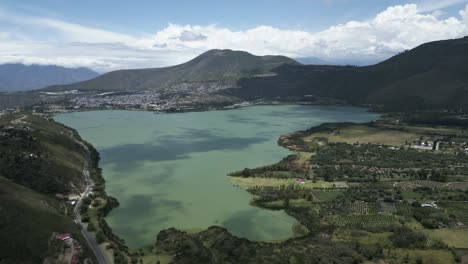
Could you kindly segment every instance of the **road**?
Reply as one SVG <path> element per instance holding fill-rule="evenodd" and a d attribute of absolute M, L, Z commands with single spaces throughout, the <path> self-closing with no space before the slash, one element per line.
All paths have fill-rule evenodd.
<path fill-rule="evenodd" d="M 82 225 L 82 221 L 80 213 L 80 210 L 83 205 L 83 199 L 89 195 L 92 191 L 94 183 L 90 177 L 88 166 L 90 157 L 88 147 L 81 142 L 77 141 L 84 148 L 86 153 L 86 157 L 84 166 L 83 171 L 83 175 L 85 179 L 86 187 L 85 192 L 81 196 L 81 197 L 77 202 L 74 209 L 75 221 L 81 228 L 81 232 L 86 240 L 89 246 L 92 250 L 97 259 L 99 264 L 106 264 L 110 262 L 107 259 L 105 254 L 99 246 L 93 235 Z"/>

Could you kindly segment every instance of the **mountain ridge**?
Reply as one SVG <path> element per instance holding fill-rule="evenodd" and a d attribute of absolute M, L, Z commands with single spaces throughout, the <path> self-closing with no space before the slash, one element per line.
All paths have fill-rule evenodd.
<path fill-rule="evenodd" d="M 35 64 L 27 65 L 19 63 L 8 63 L 0 65 L 0 91 L 22 91 L 39 89 L 56 84 L 68 84 L 93 78 L 98 76 L 99 74 L 85 67 L 73 68 L 68 68 L 55 65 L 41 65 Z"/>
<path fill-rule="evenodd" d="M 388 110 L 395 110 L 463 108 L 468 108 L 468 65 L 464 62 L 468 61 L 468 37 L 438 41 L 423 44 L 411 50 L 403 52 L 389 59 L 374 65 L 358 67 L 354 66 L 284 65 L 273 70 L 277 75 L 264 78 L 244 78 L 239 81 L 240 89 L 233 89 L 229 91 L 232 95 L 249 100 L 261 98 L 271 98 L 310 95 L 340 99 L 352 104 L 365 105 L 373 105 Z"/>
<path fill-rule="evenodd" d="M 298 65 L 298 62 L 285 56 L 256 56 L 244 51 L 239 51 L 214 49 L 206 52 L 185 63 L 173 66 L 158 68 L 135 69 L 119 70 L 107 73 L 93 79 L 69 85 L 52 86 L 44 88 L 47 90 L 64 90 L 95 91 L 150 90 L 159 89 L 174 83 L 189 82 L 228 81 L 234 85 L 237 80 L 243 77 L 257 74 L 268 73 L 272 69 L 286 63 Z"/>

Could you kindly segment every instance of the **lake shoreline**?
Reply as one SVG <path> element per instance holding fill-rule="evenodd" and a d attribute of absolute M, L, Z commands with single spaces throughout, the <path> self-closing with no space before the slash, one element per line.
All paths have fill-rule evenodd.
<path fill-rule="evenodd" d="M 289 240 L 289 239 L 293 239 L 295 237 L 291 237 L 284 240 L 280 240 L 282 241 Z M 267 242 L 275 243 L 275 240 L 271 240 L 273 241 L 264 241 Z M 246 106 L 242 106 L 244 107 L 240 107 L 240 109 L 248 107 Z M 263 106 L 268 106 L 270 105 L 260 104 Z M 258 105 L 248 105 L 251 106 L 260 106 Z M 233 110 L 231 109 L 221 109 L 224 110 Z M 272 106 L 276 106 L 279 104 L 275 104 Z M 96 164 L 97 167 L 100 167 L 98 166 L 100 165 Z M 148 246 L 143 246 L 143 248 L 147 247 Z M 93 147 L 96 151 L 97 153 L 97 150 Z M 279 240 L 276 240 L 276 244 L 277 242 Z M 290 104 L 285 104 L 288 105 L 292 105 Z M 205 230 L 204 228 L 201 230 Z M 135 248 L 138 249 L 138 248 L 139 247 Z M 276 139 L 278 139 L 277 137 Z M 213 226 L 212 224 L 211 226 Z M 214 226 L 216 226 L 215 224 Z"/>

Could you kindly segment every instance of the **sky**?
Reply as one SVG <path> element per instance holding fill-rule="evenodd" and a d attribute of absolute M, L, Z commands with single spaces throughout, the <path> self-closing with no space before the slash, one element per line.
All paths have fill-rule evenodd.
<path fill-rule="evenodd" d="M 226 0 L 188 1 L 178 0 L 164 1 L 82 0 L 78 1 L 54 0 L 0 0 L 0 63 L 52 64 L 70 67 L 88 67 L 99 72 L 105 72 L 119 69 L 169 66 L 185 62 L 210 49 L 230 49 L 247 51 L 257 55 L 283 55 L 295 58 L 316 57 L 331 63 L 341 63 L 362 65 L 380 61 L 429 41 L 462 37 L 468 35 L 468 0 L 318 0 Z"/>

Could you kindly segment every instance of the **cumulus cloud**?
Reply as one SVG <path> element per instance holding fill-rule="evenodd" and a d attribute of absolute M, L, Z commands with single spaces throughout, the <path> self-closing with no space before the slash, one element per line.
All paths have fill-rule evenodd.
<path fill-rule="evenodd" d="M 269 26 L 260 26 L 240 31 L 235 31 L 216 25 L 183 25 L 171 24 L 152 35 L 137 37 L 52 19 L 19 15 L 0 9 L 0 62 L 13 62 L 53 64 L 68 66 L 84 66 L 103 71 L 125 68 L 156 67 L 171 65 L 183 62 L 209 49 L 224 48 L 247 51 L 258 55 L 279 54 L 294 57 L 317 57 L 330 61 L 345 61 L 349 62 L 376 61 L 384 59 L 397 53 L 429 41 L 461 37 L 468 34 L 468 5 L 455 17 L 441 18 L 441 13 L 437 8 L 419 7 L 414 4 L 389 7 L 372 18 L 364 21 L 352 21 L 332 26 L 320 32 L 280 29 Z M 441 7 L 461 1 L 455 0 L 438 1 Z"/>

